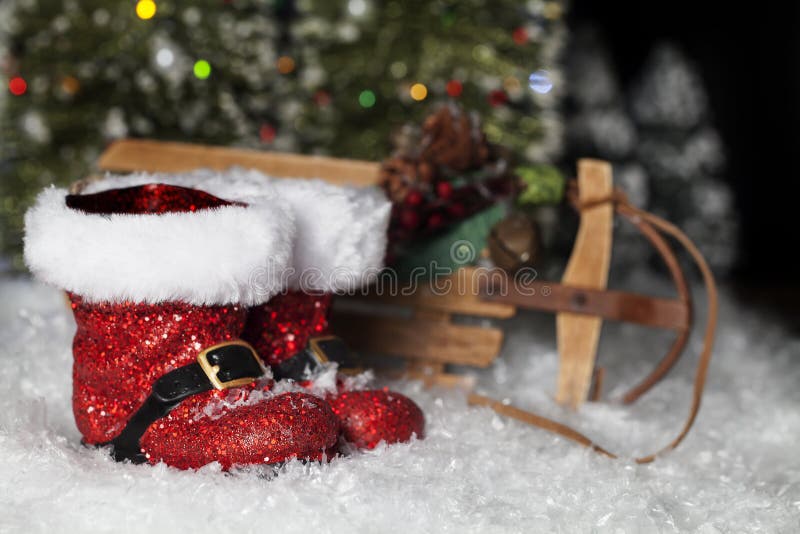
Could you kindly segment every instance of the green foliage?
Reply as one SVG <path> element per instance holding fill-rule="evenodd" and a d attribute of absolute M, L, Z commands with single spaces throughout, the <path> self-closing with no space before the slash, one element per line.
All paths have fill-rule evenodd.
<path fill-rule="evenodd" d="M 564 198 L 565 180 L 561 172 L 554 166 L 541 164 L 541 165 L 518 167 L 515 172 L 525 185 L 525 189 L 517 196 L 517 204 L 522 207 L 529 207 L 544 204 L 557 204 Z"/>

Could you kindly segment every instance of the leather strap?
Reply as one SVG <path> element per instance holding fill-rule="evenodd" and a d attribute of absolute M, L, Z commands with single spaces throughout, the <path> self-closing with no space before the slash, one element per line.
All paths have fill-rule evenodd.
<path fill-rule="evenodd" d="M 147 461 L 140 447 L 140 439 L 151 424 L 166 415 L 182 401 L 194 395 L 214 389 L 226 389 L 251 383 L 264 374 L 265 370 L 254 349 L 247 343 L 238 340 L 211 346 L 198 355 L 197 361 L 166 373 L 154 383 L 150 394 L 142 405 L 129 420 L 121 433 L 109 442 L 101 445 L 112 445 L 112 457 L 118 461 L 129 460 L 136 464 Z"/>
<path fill-rule="evenodd" d="M 306 380 L 328 362 L 335 362 L 339 364 L 340 368 L 353 367 L 352 363 L 349 358 L 349 351 L 346 345 L 340 338 L 333 336 L 310 338 L 306 347 L 298 352 L 288 359 L 272 367 L 273 376 L 275 380 L 290 379 L 297 381 Z"/>
<path fill-rule="evenodd" d="M 715 279 L 705 259 L 690 239 L 676 226 L 661 218 L 631 205 L 622 191 L 617 188 L 610 197 L 583 204 L 577 204 L 574 186 L 569 198 L 580 212 L 610 202 L 614 204 L 617 212 L 638 226 L 647 234 L 664 234 L 673 238 L 688 252 L 701 273 L 707 296 L 707 311 L 705 332 L 695 374 L 693 393 L 688 416 L 677 436 L 664 447 L 652 454 L 634 459 L 637 464 L 653 462 L 660 455 L 676 448 L 688 434 L 698 414 L 712 354 L 718 314 L 718 294 Z M 490 407 L 498 413 L 557 434 L 565 438 L 590 448 L 596 452 L 614 458 L 619 457 L 593 442 L 590 438 L 568 426 L 548 418 L 503 403 L 482 395 L 471 394 L 468 399 L 470 404 Z M 686 340 L 678 340 L 680 347 L 676 352 L 675 346 L 650 377 L 626 396 L 625 401 L 633 400 L 652 386 L 675 361 Z M 659 235 L 656 240 L 650 239 L 658 249 L 663 241 Z M 681 277 L 679 284 L 685 284 Z"/>

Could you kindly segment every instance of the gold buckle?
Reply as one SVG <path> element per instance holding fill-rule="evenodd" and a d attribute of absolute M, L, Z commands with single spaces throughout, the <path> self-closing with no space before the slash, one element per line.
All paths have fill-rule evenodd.
<path fill-rule="evenodd" d="M 322 363 L 327 363 L 330 361 L 326 354 L 319 343 L 331 340 L 340 339 L 338 336 L 330 335 L 332 336 L 323 336 L 311 338 L 308 343 L 308 347 L 318 360 Z M 352 367 L 346 368 L 341 366 L 341 363 L 337 371 L 342 374 L 354 376 L 364 372 L 364 367 Z"/>
<path fill-rule="evenodd" d="M 197 357 L 197 361 L 213 386 L 218 390 L 223 390 L 248 384 L 253 382 L 259 377 L 245 377 L 224 382 L 217 377 L 220 370 L 219 365 L 212 365 L 208 360 L 208 354 L 213 351 L 223 346 L 238 345 L 248 348 L 258 365 L 263 369 L 264 365 L 258 356 L 254 348 L 246 342 L 238 340 L 220 343 L 204 349 Z"/>
<path fill-rule="evenodd" d="M 339 338 L 336 336 L 322 336 L 320 337 L 314 337 L 309 340 L 308 345 L 311 351 L 320 363 L 328 363 L 329 359 L 324 351 L 320 345 L 320 342 L 323 342 Z"/>

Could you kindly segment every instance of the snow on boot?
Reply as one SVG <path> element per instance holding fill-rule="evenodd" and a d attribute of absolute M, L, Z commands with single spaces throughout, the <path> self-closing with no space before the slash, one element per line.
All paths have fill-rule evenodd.
<path fill-rule="evenodd" d="M 179 468 L 197 468 L 217 460 L 225 469 L 238 465 L 275 464 L 293 458 L 320 458 L 338 439 L 338 421 L 326 401 L 305 393 L 273 394 L 270 389 L 273 382 L 252 347 L 240 340 L 248 307 L 266 302 L 279 288 L 278 278 L 291 261 L 292 218 L 278 204 L 265 198 L 236 198 L 236 184 L 231 182 L 227 201 L 202 191 L 162 184 L 151 184 L 73 196 L 61 188 L 44 189 L 26 216 L 25 259 L 32 272 L 43 281 L 68 290 L 77 327 L 73 345 L 73 412 L 86 444 L 111 446 L 115 459 L 167 464 Z M 261 274 L 257 291 L 251 279 L 254 272 Z"/>
<path fill-rule="evenodd" d="M 294 249 L 294 274 L 288 282 L 292 290 L 275 296 L 267 303 L 250 309 L 243 338 L 250 342 L 272 367 L 277 378 L 291 378 L 302 381 L 305 371 L 328 360 L 340 362 L 347 357 L 341 341 L 329 336 L 328 313 L 333 293 L 352 291 L 365 284 L 381 270 L 385 251 L 390 205 L 380 193 L 368 190 L 344 188 L 313 180 L 275 180 L 271 183 L 294 210 L 297 233 Z M 424 417 L 419 407 L 411 400 L 401 394 L 385 390 L 347 391 L 351 381 L 338 380 L 338 392 L 326 397 L 338 415 L 343 438 L 361 448 L 372 448 L 380 442 L 395 443 L 423 437 Z"/>

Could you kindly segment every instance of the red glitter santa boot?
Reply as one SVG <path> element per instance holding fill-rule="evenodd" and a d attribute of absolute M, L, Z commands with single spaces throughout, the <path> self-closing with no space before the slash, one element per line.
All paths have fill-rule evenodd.
<path fill-rule="evenodd" d="M 378 192 L 337 187 L 318 181 L 294 180 L 274 180 L 273 184 L 282 198 L 294 209 L 297 234 L 294 250 L 294 274 L 289 280 L 291 291 L 277 295 L 268 302 L 250 309 L 243 337 L 251 343 L 273 369 L 276 379 L 287 378 L 301 381 L 325 361 L 337 361 L 340 365 L 347 360 L 347 351 L 342 342 L 329 334 L 328 313 L 333 293 L 350 291 L 358 288 L 379 272 L 383 262 L 390 205 Z M 379 442 L 394 443 L 424 436 L 424 414 L 413 401 L 398 393 L 387 390 L 351 390 L 346 384 L 354 382 L 339 379 L 337 391 L 326 398 L 339 418 L 342 436 L 349 442 L 360 448 L 374 448 Z"/>
<path fill-rule="evenodd" d="M 262 199 L 223 200 L 203 191 L 162 184 L 151 184 L 80 195 L 67 195 L 65 190 L 50 188 L 42 192 L 26 217 L 25 257 L 30 270 L 42 280 L 68 290 L 77 327 L 73 345 L 73 408 L 76 422 L 86 444 L 111 445 L 115 459 L 155 463 L 162 461 L 177 468 L 196 468 L 217 460 L 225 469 L 239 465 L 274 464 L 293 458 L 319 458 L 337 442 L 338 420 L 325 400 L 305 393 L 272 394 L 269 375 L 251 346 L 239 339 L 246 321 L 247 307 L 264 303 L 279 287 L 280 273 L 290 264 L 293 224 L 279 204 Z M 260 277 L 257 291 L 250 280 L 255 272 Z"/>

